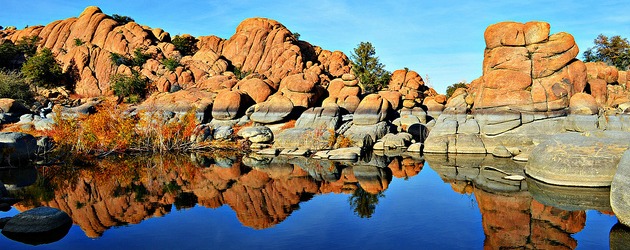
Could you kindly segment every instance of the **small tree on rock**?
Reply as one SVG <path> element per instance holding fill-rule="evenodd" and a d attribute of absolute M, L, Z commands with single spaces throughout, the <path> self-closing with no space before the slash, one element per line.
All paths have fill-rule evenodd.
<path fill-rule="evenodd" d="M 130 22 L 134 22 L 135 20 L 128 16 L 124 16 L 116 14 L 114 14 L 113 13 L 112 18 L 120 24 L 123 25 Z"/>
<path fill-rule="evenodd" d="M 389 71 L 385 70 L 385 65 L 379 62 L 379 58 L 374 54 L 376 54 L 374 46 L 369 42 L 362 42 L 351 52 L 352 70 L 355 75 L 356 76 L 366 92 L 374 92 L 386 87 L 389 82 L 391 75 Z"/>
<path fill-rule="evenodd" d="M 194 37 L 189 35 L 183 35 L 181 36 L 177 35 L 172 39 L 172 43 L 175 47 L 182 55 L 183 56 L 189 55 L 193 55 L 198 49 L 196 44 L 198 40 Z"/>

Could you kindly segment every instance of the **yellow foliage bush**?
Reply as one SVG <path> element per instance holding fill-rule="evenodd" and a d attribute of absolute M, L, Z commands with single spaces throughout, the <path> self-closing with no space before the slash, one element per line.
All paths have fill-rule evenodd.
<path fill-rule="evenodd" d="M 193 146 L 189 139 L 198 123 L 193 109 L 177 119 L 168 119 L 157 112 L 142 112 L 136 116 L 131 116 L 124 113 L 126 107 L 108 103 L 104 103 L 97 108 L 97 113 L 90 115 L 83 115 L 76 117 L 64 117 L 58 110 L 55 118 L 55 124 L 52 129 L 46 131 L 46 135 L 52 138 L 60 150 L 72 151 L 79 153 L 87 153 L 106 154 L 112 152 L 143 151 L 159 152 L 166 151 L 183 151 L 189 149 Z"/>

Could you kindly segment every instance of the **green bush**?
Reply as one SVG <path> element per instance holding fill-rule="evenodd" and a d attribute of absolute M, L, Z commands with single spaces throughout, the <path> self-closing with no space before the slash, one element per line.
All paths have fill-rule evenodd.
<path fill-rule="evenodd" d="M 36 53 L 38 44 L 41 40 L 42 39 L 38 36 L 27 36 L 23 37 L 18 41 L 16 45 L 19 51 L 23 53 L 28 57 L 33 57 Z"/>
<path fill-rule="evenodd" d="M 130 22 L 133 22 L 136 21 L 128 16 L 122 16 L 117 14 L 113 14 L 112 17 L 115 21 L 122 25 L 123 25 Z"/>
<path fill-rule="evenodd" d="M 133 71 L 131 76 L 122 74 L 115 74 L 111 79 L 111 87 L 117 97 L 124 99 L 128 102 L 134 103 L 138 102 L 143 98 L 147 91 L 147 82 L 146 78 L 141 77 L 139 73 L 135 71 Z"/>
<path fill-rule="evenodd" d="M 240 67 L 234 67 L 233 72 L 238 80 L 241 80 L 248 76 L 251 72 L 247 71 L 242 71 Z"/>
<path fill-rule="evenodd" d="M 8 71 L 0 70 L 0 98 L 10 98 L 18 101 L 25 104 L 29 104 L 33 102 L 34 94 L 29 85 L 19 72 L 15 71 Z"/>
<path fill-rule="evenodd" d="M 459 88 L 467 88 L 467 86 L 466 82 L 462 81 L 461 82 L 455 83 L 450 86 L 447 87 L 446 92 L 446 97 L 449 98 L 450 98 L 455 91 L 456 90 Z"/>
<path fill-rule="evenodd" d="M 144 53 L 144 51 L 140 48 L 136 48 L 134 51 L 134 56 L 132 60 L 131 59 L 132 65 L 133 66 L 139 66 L 141 67 L 147 60 L 151 58 L 151 55 L 149 54 Z"/>
<path fill-rule="evenodd" d="M 75 46 L 77 47 L 82 45 L 85 44 L 85 41 L 84 41 L 79 38 L 75 38 L 74 41 Z"/>
<path fill-rule="evenodd" d="M 184 56 L 188 55 L 192 55 L 197 52 L 198 49 L 196 43 L 199 40 L 192 36 L 186 35 L 181 36 L 177 35 L 172 39 L 172 43 L 179 52 Z"/>
<path fill-rule="evenodd" d="M 130 63 L 129 59 L 124 56 L 117 53 L 111 52 L 110 55 L 110 59 L 114 65 L 115 64 L 116 66 L 125 65 L 129 65 Z"/>
<path fill-rule="evenodd" d="M 7 40 L 1 44 L 0 45 L 0 70 L 1 68 L 8 69 L 14 69 L 19 68 L 19 63 L 20 53 L 17 47 L 12 42 Z"/>
<path fill-rule="evenodd" d="M 163 59 L 162 62 L 169 71 L 175 71 L 176 68 L 180 66 L 180 64 L 179 59 L 173 57 L 171 58 Z"/>
<path fill-rule="evenodd" d="M 38 86 L 47 88 L 61 86 L 62 84 L 62 76 L 63 76 L 61 68 L 54 57 L 50 49 L 44 48 L 38 53 L 34 56 L 29 58 L 23 65 L 21 70 L 26 79 Z"/>

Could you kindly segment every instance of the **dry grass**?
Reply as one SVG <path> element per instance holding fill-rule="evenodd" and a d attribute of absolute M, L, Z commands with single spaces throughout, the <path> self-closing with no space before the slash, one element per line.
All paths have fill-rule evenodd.
<path fill-rule="evenodd" d="M 285 123 L 285 124 L 280 127 L 280 130 L 284 130 L 292 128 L 296 127 L 295 126 L 296 120 L 290 120 Z"/>
<path fill-rule="evenodd" d="M 187 113 L 177 119 L 171 119 L 161 116 L 159 112 L 141 113 L 136 116 L 130 116 L 123 113 L 126 107 L 106 102 L 97 108 L 97 113 L 89 116 L 83 115 L 76 117 L 64 117 L 58 111 L 55 117 L 55 124 L 51 130 L 45 131 L 45 134 L 53 139 L 59 150 L 65 150 L 69 152 L 94 154 L 101 155 L 116 152 L 145 151 L 150 152 L 183 151 L 189 150 L 200 146 L 192 144 L 189 139 L 197 125 L 194 110 Z"/>

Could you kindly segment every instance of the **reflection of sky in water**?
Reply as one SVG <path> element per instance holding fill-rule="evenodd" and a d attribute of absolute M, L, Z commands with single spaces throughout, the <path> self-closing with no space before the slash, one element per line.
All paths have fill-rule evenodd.
<path fill-rule="evenodd" d="M 479 249 L 483 248 L 485 239 L 480 211 L 474 194 L 459 194 L 453 191 L 450 184 L 443 182 L 427 163 L 418 175 L 405 180 L 394 178 L 376 207 L 375 212 L 370 219 L 362 219 L 355 215 L 348 203 L 349 194 L 333 194 L 317 195 L 310 200 L 299 204 L 300 208 L 279 224 L 263 230 L 257 230 L 243 226 L 232 209 L 225 205 L 216 209 L 210 209 L 199 206 L 178 211 L 173 208 L 170 213 L 158 218 L 149 218 L 136 225 L 122 226 L 109 229 L 99 238 L 90 240 L 76 224 L 64 239 L 44 247 L 48 249 L 123 249 L 132 248 L 155 249 L 201 249 L 205 248 L 226 249 L 340 249 L 352 248 L 373 249 Z M 585 229 L 573 236 L 578 242 L 578 249 L 597 249 L 608 248 L 609 231 L 616 222 L 616 217 L 588 211 Z M 19 249 L 29 247 L 0 236 L 0 243 L 3 249 Z M 11 216 L 18 211 L 14 209 L 2 216 Z"/>

